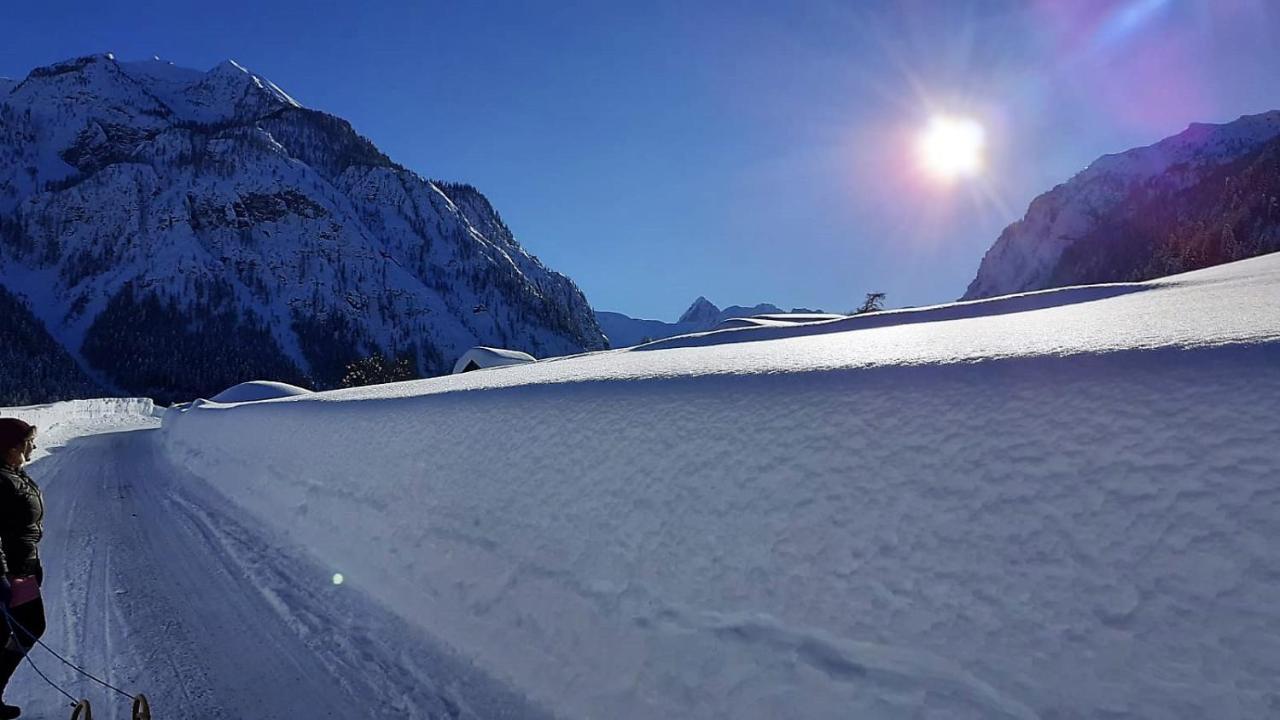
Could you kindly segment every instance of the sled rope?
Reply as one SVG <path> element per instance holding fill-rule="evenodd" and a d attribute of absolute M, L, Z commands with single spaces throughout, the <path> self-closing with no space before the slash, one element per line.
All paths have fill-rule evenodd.
<path fill-rule="evenodd" d="M 50 679 L 39 669 L 31 658 L 28 653 L 24 658 L 37 674 L 40 677 L 48 684 L 69 699 L 71 707 L 77 705 L 80 701 Z"/>
<path fill-rule="evenodd" d="M 57 658 L 64 664 L 100 684 L 132 700 L 132 720 L 152 720 L 149 702 L 143 693 L 132 695 L 109 684 L 70 662 L 36 637 L 12 617 L 7 607 L 0 606 L 3 611 L 10 633 L 16 636 L 18 630 Z M 69 699 L 74 710 L 71 717 L 72 720 L 92 720 L 92 711 L 87 699 L 77 699 L 45 675 L 36 665 L 28 652 L 24 654 L 24 658 L 37 674 L 47 683 Z"/>
<path fill-rule="evenodd" d="M 89 671 L 60 655 L 52 648 L 48 646 L 33 634 L 28 629 L 23 627 L 18 621 L 13 619 L 13 615 L 10 615 L 8 607 L 3 607 L 5 619 L 9 621 L 9 629 L 11 633 L 15 627 L 22 631 L 22 634 L 26 635 L 47 651 L 57 659 L 63 661 L 63 665 L 67 666 L 71 669 L 82 675 L 105 688 L 112 689 L 130 700 L 137 700 L 137 696 L 125 692 L 104 680 L 98 678 Z M 35 661 L 30 666 L 35 667 Z M 46 675 L 41 673 L 41 679 Z M 64 690 L 63 694 L 70 696 Z M 38 674 L 41 670 L 36 670 Z M 60 692 L 62 688 L 58 688 Z M 71 701 L 74 702 L 74 697 Z"/>
<path fill-rule="evenodd" d="M 29 653 L 24 653 L 24 658 L 40 678 L 45 682 L 63 695 L 68 698 L 71 706 L 76 706 L 80 701 L 53 681 L 41 671 L 31 658 Z M 6 619 L 6 623 L 9 627 L 10 633 L 15 635 L 14 628 L 15 624 L 21 627 L 10 615 L 7 608 L 3 608 Z M 30 637 L 29 632 L 22 628 L 24 633 Z"/>

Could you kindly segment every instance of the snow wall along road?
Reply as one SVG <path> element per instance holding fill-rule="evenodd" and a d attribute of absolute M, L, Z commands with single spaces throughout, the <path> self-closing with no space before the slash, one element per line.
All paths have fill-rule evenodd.
<path fill-rule="evenodd" d="M 352 591 L 366 593 L 566 717 L 649 718 L 667 717 L 802 718 L 1264 717 L 1279 713 L 1280 445 L 1276 440 L 1280 346 L 1268 343 L 904 367 L 551 384 L 453 392 L 450 378 L 421 382 L 422 394 L 391 399 L 340 393 L 235 406 L 209 405 L 165 416 L 168 454 L 346 576 Z"/>

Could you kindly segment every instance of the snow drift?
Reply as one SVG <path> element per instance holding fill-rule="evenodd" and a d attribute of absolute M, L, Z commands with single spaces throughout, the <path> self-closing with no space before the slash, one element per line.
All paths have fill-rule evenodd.
<path fill-rule="evenodd" d="M 213 396 L 211 401 L 221 403 L 231 403 L 250 402 L 309 394 L 311 390 L 285 383 L 270 381 L 248 381 L 231 387 Z"/>
<path fill-rule="evenodd" d="M 1280 396 L 1280 256 L 1268 256 L 1116 291 L 1071 290 L 1004 314 L 962 309 L 853 322 L 721 331 L 755 341 L 606 352 L 445 378 L 323 393 L 235 407 L 210 405 L 165 415 L 167 454 L 346 576 L 348 589 L 374 598 L 566 717 L 1213 717 L 1260 717 L 1275 711 L 1280 595 L 1280 450 L 1274 440 Z"/>
<path fill-rule="evenodd" d="M 51 449 L 63 445 L 74 437 L 117 431 L 124 427 L 142 427 L 158 425 L 161 412 L 149 398 L 100 398 L 93 399 L 64 401 L 38 405 L 0 408 L 0 417 L 17 417 L 37 427 L 38 447 L 32 461 L 47 456 Z"/>

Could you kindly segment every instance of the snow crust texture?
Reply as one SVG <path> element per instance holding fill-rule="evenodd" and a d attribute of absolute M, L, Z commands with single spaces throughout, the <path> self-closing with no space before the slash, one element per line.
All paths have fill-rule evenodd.
<path fill-rule="evenodd" d="M 1280 445 L 1274 441 L 1280 394 L 1280 259 L 1272 255 L 1115 292 L 1072 290 L 1018 312 L 964 313 L 906 324 L 813 333 L 816 326 L 745 328 L 719 334 L 756 334 L 756 341 L 599 353 L 481 373 L 230 407 L 211 405 L 165 415 L 164 442 L 170 460 L 207 479 L 239 506 L 344 574 L 351 589 L 364 592 L 564 717 L 907 718 L 1257 718 L 1279 713 L 1280 623 Z"/>

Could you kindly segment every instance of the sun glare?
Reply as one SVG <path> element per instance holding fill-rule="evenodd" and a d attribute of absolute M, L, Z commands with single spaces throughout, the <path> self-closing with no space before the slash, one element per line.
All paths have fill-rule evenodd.
<path fill-rule="evenodd" d="M 931 119 L 920 135 L 917 146 L 918 158 L 923 169 L 933 177 L 945 181 L 976 175 L 982 170 L 985 135 L 982 125 L 971 119 L 951 116 L 938 116 Z"/>

